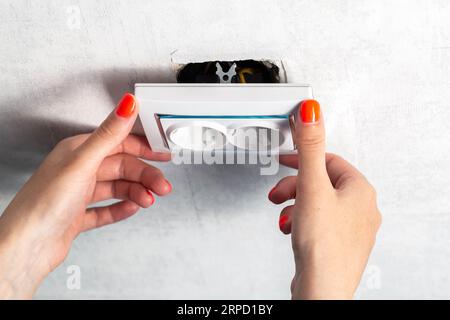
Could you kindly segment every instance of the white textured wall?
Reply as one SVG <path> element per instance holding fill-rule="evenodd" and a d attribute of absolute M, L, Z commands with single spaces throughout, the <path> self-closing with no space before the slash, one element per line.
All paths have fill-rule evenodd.
<path fill-rule="evenodd" d="M 0 0 L 0 209 L 5 206 L 46 152 L 61 138 L 91 129 L 109 113 L 117 99 L 137 81 L 174 82 L 171 61 L 263 57 L 284 60 L 290 82 L 310 83 L 325 109 L 329 150 L 342 154 L 357 165 L 376 186 L 384 221 L 370 265 L 372 275 L 379 275 L 380 282 L 373 284 L 373 277 L 365 277 L 358 294 L 360 298 L 450 298 L 450 102 L 450 1 L 372 1 L 351 0 L 343 1 L 236 1 L 105 1 L 48 1 Z M 281 175 L 292 173 L 286 169 L 277 177 L 260 177 L 258 168 L 251 166 L 185 166 L 163 165 L 163 169 L 173 183 L 173 195 L 157 201 L 156 205 L 125 222 L 80 236 L 65 263 L 46 280 L 36 297 L 43 298 L 290 298 L 289 285 L 293 270 L 289 239 L 279 233 L 277 227 L 279 209 L 267 201 L 266 194 Z M 82 290 L 72 292 L 66 288 L 66 267 L 74 264 L 80 266 L 82 273 Z M 75 18 L 78 8 L 80 12 L 79 26 Z"/>

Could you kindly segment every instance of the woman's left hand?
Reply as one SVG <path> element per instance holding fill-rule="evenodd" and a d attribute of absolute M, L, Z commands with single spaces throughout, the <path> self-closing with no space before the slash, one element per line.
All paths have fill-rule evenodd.
<path fill-rule="evenodd" d="M 30 298 L 42 280 L 66 258 L 73 240 L 82 232 L 122 220 L 136 213 L 140 207 L 149 207 L 155 202 L 155 195 L 163 196 L 171 192 L 171 186 L 160 170 L 138 159 L 143 158 L 148 160 L 165 161 L 170 160 L 170 154 L 156 153 L 152 151 L 144 138 L 129 134 L 138 114 L 138 106 L 134 97 L 130 94 L 126 94 L 116 109 L 93 134 L 81 135 L 66 139 L 59 143 L 15 197 L 0 218 L 0 298 Z M 90 204 L 109 199 L 123 200 L 109 206 L 88 208 Z"/>

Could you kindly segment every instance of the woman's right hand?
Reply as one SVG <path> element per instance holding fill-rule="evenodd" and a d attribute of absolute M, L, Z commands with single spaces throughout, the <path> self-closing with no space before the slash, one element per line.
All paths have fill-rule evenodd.
<path fill-rule="evenodd" d="M 298 168 L 298 175 L 282 178 L 269 194 L 269 199 L 276 205 L 295 198 L 295 204 L 286 207 L 281 211 L 279 225 L 282 232 L 291 235 L 296 269 L 291 288 L 292 297 L 303 299 L 343 299 L 352 298 L 357 288 L 376 238 L 376 234 L 381 223 L 381 215 L 377 207 L 375 190 L 360 172 L 339 156 L 325 153 L 325 129 L 319 103 L 314 100 L 306 100 L 300 104 L 296 125 L 295 142 L 298 149 L 298 155 L 280 156 L 280 162 L 293 168 Z"/>

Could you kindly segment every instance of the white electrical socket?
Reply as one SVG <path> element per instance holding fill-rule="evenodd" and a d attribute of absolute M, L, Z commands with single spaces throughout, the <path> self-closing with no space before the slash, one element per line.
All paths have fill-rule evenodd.
<path fill-rule="evenodd" d="M 292 153 L 295 149 L 292 137 L 295 111 L 302 100 L 313 98 L 312 89 L 309 85 L 282 84 L 135 84 L 135 94 L 139 104 L 141 121 L 152 150 L 160 152 L 169 152 L 179 149 L 187 149 L 195 151 L 220 150 L 227 152 L 267 152 L 285 154 Z"/>

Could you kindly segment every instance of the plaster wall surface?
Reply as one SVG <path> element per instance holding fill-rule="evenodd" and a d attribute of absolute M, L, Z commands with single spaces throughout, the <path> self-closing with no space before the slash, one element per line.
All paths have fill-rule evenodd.
<path fill-rule="evenodd" d="M 290 82 L 311 84 L 324 109 L 329 150 L 342 155 L 355 164 L 376 187 L 384 221 L 366 273 L 356 296 L 360 298 L 450 298 L 450 75 L 450 2 L 433 0 L 374 1 L 354 0 L 330 1 L 264 0 L 188 1 L 50 0 L 44 1 L 0 0 L 0 210 L 4 208 L 50 149 L 62 138 L 91 130 L 110 112 L 122 94 L 132 89 L 135 82 L 174 82 L 174 63 L 193 60 L 252 58 L 282 59 Z M 124 222 L 80 235 L 63 265 L 47 278 L 37 293 L 38 298 L 288 298 L 293 266 L 290 239 L 276 230 L 280 208 L 267 201 L 267 193 L 280 177 L 294 173 L 285 167 L 275 176 L 261 176 L 257 166 L 222 166 L 157 164 L 173 183 L 173 195 L 157 199 L 155 205 Z M 66 284 L 70 265 L 80 266 L 81 290 L 69 290 Z"/>

